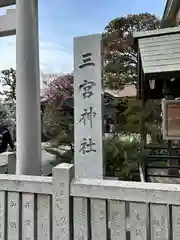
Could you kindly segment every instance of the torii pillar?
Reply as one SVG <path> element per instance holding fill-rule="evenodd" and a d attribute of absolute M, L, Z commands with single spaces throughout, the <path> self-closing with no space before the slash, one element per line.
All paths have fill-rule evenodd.
<path fill-rule="evenodd" d="M 38 21 L 38 0 L 0 0 L 0 8 L 16 4 L 16 9 L 11 9 L 7 10 L 7 14 L 3 16 L 0 16 L 0 37 L 10 36 L 16 34 L 16 69 L 17 73 L 16 82 L 16 113 L 17 151 L 16 170 L 16 174 L 39 175 L 41 174 L 41 135 L 40 100 L 39 54 Z"/>
<path fill-rule="evenodd" d="M 40 106 L 40 91 L 39 68 L 39 54 L 38 19 L 38 0 L 16 0 L 16 70 L 17 74 L 16 87 L 16 115 L 17 137 L 17 153 L 16 174 L 35 175 L 41 175 L 41 129 Z"/>

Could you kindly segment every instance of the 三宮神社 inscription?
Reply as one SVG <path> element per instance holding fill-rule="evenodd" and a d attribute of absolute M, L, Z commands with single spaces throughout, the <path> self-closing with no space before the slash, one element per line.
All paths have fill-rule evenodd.
<path fill-rule="evenodd" d="M 96 85 L 94 81 L 90 81 L 84 80 L 84 83 L 79 86 L 79 88 L 82 92 L 84 99 L 89 98 L 92 96 L 93 96 L 93 86 L 97 86 Z"/>
<path fill-rule="evenodd" d="M 102 145 L 103 140 L 102 125 L 102 62 L 101 52 L 102 50 L 101 43 L 101 34 L 96 34 L 80 37 L 74 38 L 74 108 L 75 124 L 74 128 L 75 144 L 75 175 L 77 178 L 82 177 L 99 178 L 103 178 L 103 153 Z"/>
<path fill-rule="evenodd" d="M 88 120 L 91 128 L 93 127 L 93 118 L 95 118 L 96 114 L 96 112 L 92 110 L 94 109 L 91 107 L 90 106 L 89 111 L 86 109 L 84 109 L 84 111 L 81 115 L 81 120 L 80 118 L 79 122 L 83 122 L 85 127 L 87 123 Z"/>
<path fill-rule="evenodd" d="M 92 53 L 88 52 L 90 53 L 86 52 L 88 53 L 85 53 L 81 55 L 82 57 L 82 61 L 83 63 L 79 65 L 80 70 L 81 69 L 87 66 L 95 66 L 95 64 L 96 63 L 92 62 L 92 58 L 90 57 L 92 57 Z"/>
<path fill-rule="evenodd" d="M 90 137 L 89 139 L 83 138 L 82 143 L 81 141 L 81 145 L 80 152 L 82 152 L 82 154 L 87 154 L 91 152 L 96 152 L 95 145 L 96 147 L 96 145 Z"/>

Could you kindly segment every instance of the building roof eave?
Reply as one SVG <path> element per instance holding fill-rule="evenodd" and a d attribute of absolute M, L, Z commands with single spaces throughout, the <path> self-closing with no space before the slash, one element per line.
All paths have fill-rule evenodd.
<path fill-rule="evenodd" d="M 161 24 L 161 28 L 170 27 L 175 26 L 176 24 L 176 15 L 178 10 L 180 6 L 180 1 L 178 0 L 167 0 L 165 8 L 162 19 Z"/>
<path fill-rule="evenodd" d="M 16 0 L 0 0 L 0 8 L 5 7 L 16 4 Z"/>

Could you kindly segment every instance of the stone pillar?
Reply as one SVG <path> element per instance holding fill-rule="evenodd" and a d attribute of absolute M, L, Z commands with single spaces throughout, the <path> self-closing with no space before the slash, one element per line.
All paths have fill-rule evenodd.
<path fill-rule="evenodd" d="M 38 1 L 36 0 L 16 0 L 17 17 L 16 18 L 16 58 L 17 81 L 16 85 L 17 97 L 16 101 L 17 135 L 17 155 L 16 174 L 40 175 L 41 171 L 41 132 L 40 109 L 40 97 L 39 74 L 39 60 L 38 37 L 38 15 L 37 17 Z"/>
<path fill-rule="evenodd" d="M 52 225 L 53 239 L 62 240 L 67 240 L 74 239 L 72 238 L 73 232 L 72 230 L 73 220 L 72 216 L 73 212 L 73 204 L 72 199 L 70 195 L 70 190 L 71 182 L 74 176 L 74 166 L 71 164 L 62 163 L 54 168 L 53 169 L 52 183 L 53 187 L 52 202 L 52 207 L 53 217 L 52 221 L 53 223 Z M 83 239 L 81 238 L 74 238 L 76 239 Z"/>

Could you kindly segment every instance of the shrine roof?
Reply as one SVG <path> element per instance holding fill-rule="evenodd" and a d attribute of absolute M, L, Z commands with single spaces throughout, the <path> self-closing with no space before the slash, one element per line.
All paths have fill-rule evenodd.
<path fill-rule="evenodd" d="M 0 0 L 0 8 L 12 5 L 16 3 L 16 0 Z"/>

